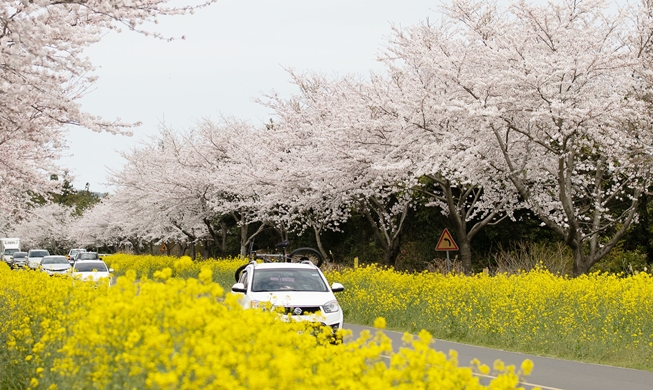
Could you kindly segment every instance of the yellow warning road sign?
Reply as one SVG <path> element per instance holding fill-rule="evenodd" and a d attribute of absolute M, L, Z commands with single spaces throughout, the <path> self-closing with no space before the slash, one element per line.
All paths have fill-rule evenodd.
<path fill-rule="evenodd" d="M 448 230 L 445 228 L 436 246 L 436 251 L 455 251 L 459 250 L 459 249 Z"/>

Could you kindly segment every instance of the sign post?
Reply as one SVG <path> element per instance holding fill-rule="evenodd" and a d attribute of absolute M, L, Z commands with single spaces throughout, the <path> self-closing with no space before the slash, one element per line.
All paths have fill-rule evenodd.
<path fill-rule="evenodd" d="M 447 268 L 447 273 L 451 272 L 451 267 L 449 255 L 449 251 L 455 251 L 459 250 L 459 249 L 453 238 L 447 229 L 445 228 L 436 246 L 436 251 L 446 251 L 447 261 L 446 260 Z"/>

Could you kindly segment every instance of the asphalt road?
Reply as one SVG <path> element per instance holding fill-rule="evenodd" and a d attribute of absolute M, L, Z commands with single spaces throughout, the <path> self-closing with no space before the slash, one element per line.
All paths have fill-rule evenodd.
<path fill-rule="evenodd" d="M 452 349 L 458 352 L 459 366 L 467 366 L 475 357 L 491 368 L 495 360 L 499 359 L 507 365 L 514 365 L 518 368 L 525 359 L 531 359 L 534 363 L 533 371 L 522 385 L 527 390 L 538 386 L 543 390 L 653 390 L 653 372 L 637 370 L 542 357 L 474 346 L 465 344 L 440 340 L 435 340 L 434 348 L 447 354 Z M 395 350 L 402 346 L 401 338 L 403 333 L 386 330 L 382 330 L 384 334 L 391 338 Z M 351 329 L 354 337 L 358 337 L 361 331 L 365 329 L 375 332 L 374 328 L 350 324 L 345 324 L 345 329 Z M 481 377 L 481 383 L 488 384 L 492 377 Z"/>

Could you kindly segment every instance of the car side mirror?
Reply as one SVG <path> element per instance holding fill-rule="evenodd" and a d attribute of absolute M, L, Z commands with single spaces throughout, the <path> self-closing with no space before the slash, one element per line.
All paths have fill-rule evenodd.
<path fill-rule="evenodd" d="M 114 272 L 114 269 L 113 268 L 109 268 L 109 272 L 112 273 Z"/>
<path fill-rule="evenodd" d="M 333 283 L 331 287 L 332 292 L 340 292 L 344 291 L 344 287 L 342 284 L 338 283 Z"/>
<path fill-rule="evenodd" d="M 248 291 L 243 283 L 235 283 L 232 287 L 232 292 L 241 293 L 245 293 Z"/>

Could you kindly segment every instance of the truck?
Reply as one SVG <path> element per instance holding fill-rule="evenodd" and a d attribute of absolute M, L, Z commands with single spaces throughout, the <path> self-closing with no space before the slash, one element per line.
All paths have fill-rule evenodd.
<path fill-rule="evenodd" d="M 2 260 L 8 263 L 10 260 L 13 253 L 21 251 L 20 238 L 0 238 L 0 255 L 2 256 Z"/>

